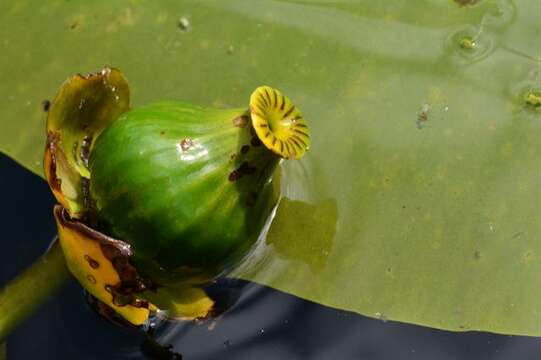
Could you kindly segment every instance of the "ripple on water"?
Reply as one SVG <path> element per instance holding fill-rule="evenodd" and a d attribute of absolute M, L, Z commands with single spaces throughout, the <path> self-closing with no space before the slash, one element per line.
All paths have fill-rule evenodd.
<path fill-rule="evenodd" d="M 493 53 L 496 48 L 494 37 L 490 32 L 479 27 L 469 26 L 461 26 L 452 30 L 446 40 L 446 52 L 450 57 L 452 61 L 458 65 L 469 65 L 481 61 Z"/>
<path fill-rule="evenodd" d="M 541 69 L 535 68 L 526 75 L 523 80 L 511 86 L 509 90 L 509 95 L 513 103 L 516 104 L 516 108 L 519 115 L 523 116 L 529 119 L 541 119 Z"/>
<path fill-rule="evenodd" d="M 499 0 L 492 2 L 487 12 L 482 21 L 484 25 L 491 27 L 505 27 L 511 25 L 514 21 L 516 17 L 516 6 L 512 0 Z"/>

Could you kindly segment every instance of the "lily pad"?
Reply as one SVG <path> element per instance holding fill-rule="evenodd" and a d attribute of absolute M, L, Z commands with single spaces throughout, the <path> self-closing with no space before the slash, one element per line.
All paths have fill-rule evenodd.
<path fill-rule="evenodd" d="M 469 7 L 454 1 L 260 1 L 113 2 L 52 1 L 41 4 L 26 0 L 0 3 L 0 80 L 0 149 L 40 175 L 45 132 L 43 100 L 50 100 L 63 80 L 74 73 L 96 71 L 107 65 L 122 69 L 130 84 L 133 107 L 168 98 L 223 108 L 245 106 L 252 89 L 265 84 L 281 89 L 300 107 L 312 133 L 310 152 L 298 163 L 282 163 L 282 191 L 288 202 L 283 202 L 265 239 L 236 271 L 237 275 L 323 304 L 367 315 L 457 331 L 480 330 L 512 334 L 541 335 L 541 287 L 541 174 L 539 170 L 541 111 L 528 100 L 541 89 L 541 46 L 538 40 L 541 3 L 533 0 L 482 0 Z"/>

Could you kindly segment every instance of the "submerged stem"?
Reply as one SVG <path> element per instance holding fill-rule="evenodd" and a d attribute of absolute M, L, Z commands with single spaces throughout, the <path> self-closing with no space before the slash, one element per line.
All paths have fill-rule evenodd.
<path fill-rule="evenodd" d="M 4 341 L 6 336 L 17 326 L 23 321 L 56 290 L 69 278 L 69 273 L 65 263 L 64 257 L 59 243 L 55 241 L 46 253 L 33 263 L 30 267 L 0 290 L 0 343 Z"/>

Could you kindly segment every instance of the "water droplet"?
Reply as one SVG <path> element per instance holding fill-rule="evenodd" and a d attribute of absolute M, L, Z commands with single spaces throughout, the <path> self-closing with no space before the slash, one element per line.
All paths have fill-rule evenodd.
<path fill-rule="evenodd" d="M 265 331 L 264 329 L 260 329 L 259 333 L 262 335 L 266 332 Z"/>
<path fill-rule="evenodd" d="M 384 313 L 376 312 L 375 315 L 377 319 L 382 321 L 383 322 L 387 322 L 388 320 L 387 316 Z"/>
<path fill-rule="evenodd" d="M 183 16 L 181 17 L 180 17 L 177 25 L 178 27 L 181 31 L 186 32 L 190 29 L 190 23 L 187 17 Z"/>
<path fill-rule="evenodd" d="M 469 36 L 466 36 L 460 40 L 459 43 L 461 48 L 467 50 L 472 50 L 475 48 L 476 44 L 475 40 Z"/>

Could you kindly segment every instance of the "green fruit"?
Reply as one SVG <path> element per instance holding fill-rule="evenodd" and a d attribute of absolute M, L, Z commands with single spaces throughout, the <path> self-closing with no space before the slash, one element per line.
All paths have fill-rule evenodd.
<path fill-rule="evenodd" d="M 257 88 L 250 97 L 249 109 L 217 110 L 176 102 L 163 102 L 129 111 L 129 89 L 125 77 L 116 69 L 106 68 L 98 73 L 72 76 L 66 80 L 52 103 L 47 120 L 47 138 L 44 159 L 45 176 L 59 204 L 53 208 L 60 241 L 67 265 L 73 275 L 97 301 L 132 324 L 141 326 L 152 313 L 159 310 L 174 318 L 194 319 L 209 316 L 216 302 L 201 288 L 211 279 L 225 272 L 244 256 L 248 256 L 250 248 L 259 237 L 276 204 L 279 193 L 273 174 L 280 159 L 300 159 L 310 144 L 307 126 L 298 109 L 281 92 L 265 86 Z"/>
<path fill-rule="evenodd" d="M 223 110 L 204 108 L 180 102 L 165 102 L 153 104 L 124 113 L 103 132 L 96 141 L 89 159 L 90 181 L 90 194 L 96 225 L 100 230 L 133 246 L 135 256 L 133 262 L 142 276 L 161 285 L 182 282 L 200 283 L 217 276 L 246 254 L 257 238 L 277 201 L 277 194 L 272 185 L 272 175 L 281 157 L 296 158 L 301 157 L 308 143 L 307 129 L 298 111 L 280 92 L 263 86 L 251 101 L 251 113 L 243 109 Z M 300 130 L 295 133 L 298 124 Z"/>

